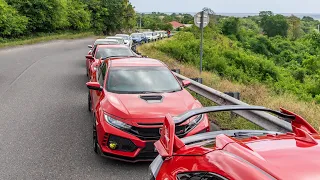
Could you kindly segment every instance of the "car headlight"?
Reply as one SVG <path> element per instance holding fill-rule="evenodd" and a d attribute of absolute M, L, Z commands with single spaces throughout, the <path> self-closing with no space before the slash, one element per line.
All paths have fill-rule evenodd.
<path fill-rule="evenodd" d="M 111 117 L 106 114 L 104 114 L 104 119 L 105 117 L 106 122 L 115 127 L 119 129 L 121 129 L 130 130 L 132 126 L 129 125 L 121 121 L 115 119 Z"/>

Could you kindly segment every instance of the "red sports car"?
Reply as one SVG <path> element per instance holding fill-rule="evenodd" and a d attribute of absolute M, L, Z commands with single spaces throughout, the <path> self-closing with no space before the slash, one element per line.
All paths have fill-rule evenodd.
<path fill-rule="evenodd" d="M 92 51 L 90 50 L 86 56 L 86 62 L 87 72 L 87 76 L 90 77 L 91 75 L 91 65 L 99 60 L 106 60 L 114 58 L 133 57 L 141 57 L 141 56 L 132 51 L 129 47 L 125 45 L 121 45 L 109 44 L 108 45 L 104 44 L 97 44 L 93 46 Z"/>
<path fill-rule="evenodd" d="M 88 82 L 87 87 L 91 90 L 88 99 L 89 109 L 92 111 L 94 119 L 93 124 L 93 145 L 94 151 L 106 157 L 132 162 L 153 160 L 158 154 L 155 149 L 154 144 L 160 137 L 161 128 L 166 114 L 177 115 L 185 111 L 202 107 L 202 105 L 188 92 L 183 88 L 191 82 L 185 81 L 180 83 L 164 63 L 154 59 L 144 58 L 128 58 L 123 59 L 103 61 L 100 66 L 96 69 L 97 78 L 97 82 Z M 179 137 L 183 137 L 210 131 L 207 115 L 205 114 L 191 118 L 177 126 L 175 134 Z"/>
<path fill-rule="evenodd" d="M 257 106 L 236 106 L 219 106 L 202 108 L 189 111 L 179 116 L 173 117 L 169 115 L 166 116 L 160 140 L 155 143 L 156 148 L 160 154 L 150 165 L 150 171 L 151 179 L 162 180 L 265 180 L 313 180 L 320 179 L 320 137 L 318 132 L 305 120 L 301 117 L 281 108 L 281 112 Z M 205 133 L 180 139 L 173 133 L 179 124 L 183 123 L 194 116 L 209 112 L 232 111 L 235 110 L 247 110 L 264 111 L 275 114 L 280 117 L 291 123 L 293 132 L 286 133 L 254 130 L 240 130 L 220 131 Z"/>

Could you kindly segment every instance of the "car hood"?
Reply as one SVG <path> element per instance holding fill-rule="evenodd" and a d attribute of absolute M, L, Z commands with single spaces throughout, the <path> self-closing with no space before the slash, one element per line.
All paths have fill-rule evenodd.
<path fill-rule="evenodd" d="M 108 97 L 108 102 L 104 109 L 110 114 L 125 120 L 126 119 L 130 119 L 135 121 L 133 122 L 150 122 L 150 119 L 158 119 L 157 122 L 162 122 L 166 114 L 170 113 L 173 117 L 174 116 L 178 115 L 188 110 L 195 108 L 201 107 L 201 104 L 192 97 L 185 89 L 181 91 L 172 93 L 154 94 L 148 94 L 148 96 L 162 96 L 162 100 L 157 102 L 152 102 L 142 99 L 141 96 L 146 96 L 146 94 L 118 94 L 110 93 Z"/>

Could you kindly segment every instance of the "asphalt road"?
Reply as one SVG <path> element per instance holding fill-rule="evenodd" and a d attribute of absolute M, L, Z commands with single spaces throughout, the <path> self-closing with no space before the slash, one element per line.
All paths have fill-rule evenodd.
<path fill-rule="evenodd" d="M 149 163 L 131 164 L 98 157 L 92 150 L 92 131 L 91 116 L 87 109 L 87 89 L 85 85 L 87 79 L 85 73 L 85 61 L 84 57 L 88 50 L 87 45 L 92 43 L 93 39 L 58 41 L 14 48 L 0 49 L 0 179 L 6 180 L 11 179 L 83 179 L 134 180 L 146 179 Z"/>

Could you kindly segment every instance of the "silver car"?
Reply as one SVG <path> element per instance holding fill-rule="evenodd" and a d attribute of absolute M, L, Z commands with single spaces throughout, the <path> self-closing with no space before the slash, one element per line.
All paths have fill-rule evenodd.
<path fill-rule="evenodd" d="M 108 36 L 104 39 L 113 39 L 118 41 L 120 45 L 121 44 L 125 44 L 124 38 L 119 36 Z"/>
<path fill-rule="evenodd" d="M 118 37 L 122 37 L 123 38 L 126 45 L 130 48 L 132 47 L 133 42 L 131 36 L 127 34 L 117 34 L 114 36 Z"/>

